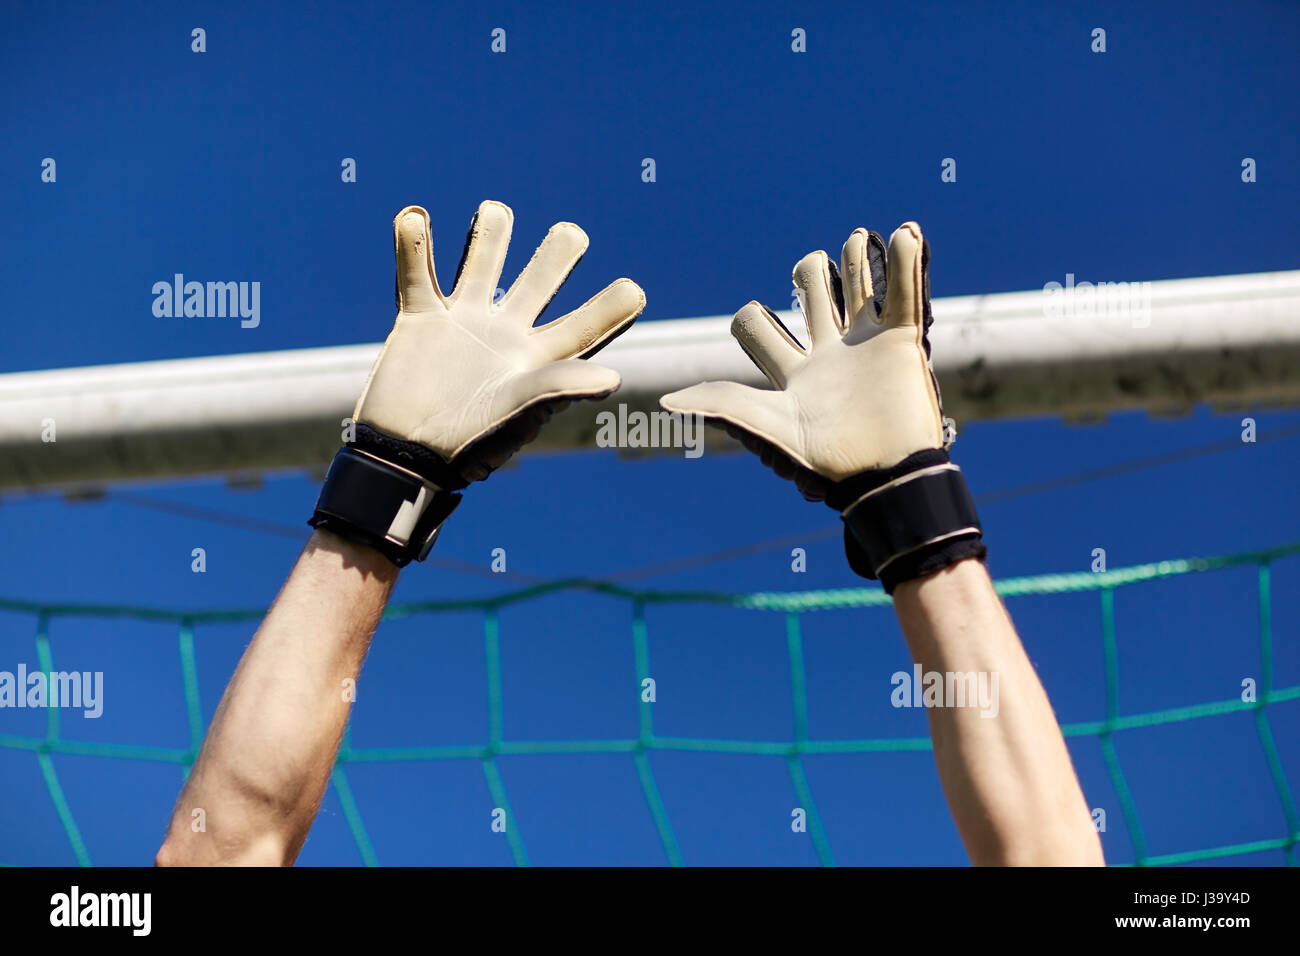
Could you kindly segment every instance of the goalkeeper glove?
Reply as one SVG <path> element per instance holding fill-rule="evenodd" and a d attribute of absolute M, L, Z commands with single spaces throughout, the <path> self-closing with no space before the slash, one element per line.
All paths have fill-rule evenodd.
<path fill-rule="evenodd" d="M 373 366 L 354 412 L 356 439 L 341 449 L 332 463 L 310 524 L 375 547 L 400 566 L 425 557 L 468 482 L 484 479 L 538 433 L 540 425 L 574 399 L 606 397 L 619 387 L 619 373 L 584 360 L 628 328 L 645 306 L 644 292 L 629 279 L 619 279 L 576 310 L 536 328 L 534 323 L 587 249 L 587 235 L 572 222 L 554 225 L 516 281 L 498 302 L 494 302 L 514 219 L 510 207 L 491 201 L 482 203 L 472 222 L 450 295 L 441 292 L 434 271 L 429 215 L 419 206 L 406 207 L 394 219 L 398 319 Z"/>
<path fill-rule="evenodd" d="M 793 480 L 808 500 L 822 500 L 843 516 L 848 562 L 859 575 L 880 580 L 889 594 L 902 581 L 929 574 L 965 557 L 985 558 L 978 518 L 960 470 L 948 458 L 939 388 L 930 364 L 929 250 L 916 223 L 908 222 L 893 233 L 887 250 L 879 234 L 856 229 L 842 248 L 842 274 L 823 251 L 811 253 L 797 264 L 793 276 L 811 340 L 807 348 L 798 343 L 772 311 L 752 301 L 735 315 L 730 331 L 775 389 L 758 389 L 731 382 L 707 382 L 665 395 L 660 402 L 667 411 L 698 415 L 723 426 L 781 477 Z"/>

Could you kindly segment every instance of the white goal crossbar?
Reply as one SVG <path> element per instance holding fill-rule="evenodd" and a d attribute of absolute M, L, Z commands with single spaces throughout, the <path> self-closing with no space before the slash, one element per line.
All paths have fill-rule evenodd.
<path fill-rule="evenodd" d="M 1300 276 L 1294 271 L 1125 284 L 1125 289 L 1080 287 L 935 299 L 931 342 L 946 413 L 957 425 L 990 418 L 1056 416 L 1078 421 L 1101 418 L 1111 411 L 1144 407 L 1158 414 L 1180 413 L 1203 401 L 1224 409 L 1300 404 Z M 78 492 L 120 482 L 204 475 L 246 476 L 289 469 L 319 469 L 330 461 L 379 346 L 369 344 L 0 374 L 0 490 L 52 488 Z M 765 382 L 729 334 L 730 316 L 639 322 L 596 359 L 622 373 L 623 388 L 604 403 L 578 403 L 549 423 L 527 453 L 595 448 L 597 412 L 625 403 L 628 411 L 657 411 L 659 395 L 695 382 L 725 378 L 762 386 Z M 803 328 L 801 316 L 785 312 L 781 318 L 795 331 Z"/>

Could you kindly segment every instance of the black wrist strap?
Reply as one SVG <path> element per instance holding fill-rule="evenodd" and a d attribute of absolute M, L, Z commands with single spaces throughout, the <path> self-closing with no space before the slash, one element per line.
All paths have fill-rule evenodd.
<path fill-rule="evenodd" d="M 420 475 L 360 450 L 345 445 L 337 454 L 330 467 L 309 524 L 379 550 L 400 568 L 413 560 L 424 561 L 446 520 L 459 504 L 462 496 L 444 490 Z"/>
<path fill-rule="evenodd" d="M 901 581 L 928 574 L 968 556 L 983 558 L 987 551 L 981 540 L 982 532 L 975 506 L 959 468 L 946 460 L 898 475 L 861 495 L 844 509 L 845 543 L 851 566 L 864 577 L 881 580 L 890 594 Z"/>

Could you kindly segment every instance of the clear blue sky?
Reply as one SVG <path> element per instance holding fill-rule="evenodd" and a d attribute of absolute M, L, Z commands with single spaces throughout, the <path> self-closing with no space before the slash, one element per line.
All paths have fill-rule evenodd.
<path fill-rule="evenodd" d="M 440 272 L 448 285 L 470 216 L 482 198 L 505 200 L 516 212 L 512 276 L 553 221 L 578 221 L 592 238 L 589 254 L 548 314 L 560 314 L 621 274 L 637 279 L 649 296 L 643 321 L 731 312 L 751 298 L 788 308 L 791 265 L 811 248 L 837 249 L 853 227 L 920 221 L 932 246 L 935 296 L 1040 288 L 1053 279 L 1144 280 L 1290 269 L 1300 264 L 1300 132 L 1295 124 L 1300 8 L 1291 3 L 999 3 L 635 5 L 259 4 L 6 4 L 0 19 L 0 260 L 6 295 L 4 371 L 380 341 L 393 321 L 391 216 L 407 203 L 430 209 Z M 597 451 L 528 459 L 470 490 L 435 553 L 487 567 L 492 548 L 506 547 L 511 570 L 543 577 L 605 574 L 836 525 L 836 518 L 744 455 L 634 461 Z M 1293 438 L 984 506 L 994 575 L 1084 570 L 1100 546 L 1113 566 L 1266 547 L 1300 539 Z M 302 542 L 109 500 L 87 505 L 5 496 L 0 504 L 0 594 L 16 598 L 205 608 L 269 604 Z M 502 614 L 504 729 L 511 740 L 634 736 L 636 689 L 628 608 L 608 599 L 570 593 L 519 606 Z M 1250 718 L 1244 714 L 1121 733 L 1115 740 L 1153 855 L 1282 836 L 1287 827 Z M 656 730 L 664 735 L 779 740 L 793 733 L 781 616 L 670 607 L 649 615 Z M 1259 677 L 1253 574 L 1245 569 L 1125 589 L 1118 595 L 1121 713 L 1236 698 L 1243 677 Z M 363 674 L 352 734 L 356 746 L 482 743 L 488 730 L 480 622 L 462 615 L 385 624 Z M 503 758 L 500 772 L 533 863 L 663 863 L 630 756 Z M 780 758 L 656 752 L 651 764 L 687 864 L 815 863 L 811 841 L 788 828 L 795 795 Z M 839 863 L 964 863 L 928 753 L 809 758 L 806 773 Z M 1087 428 L 1043 420 L 964 426 L 954 452 L 977 494 L 1239 435 L 1241 415 L 1202 410 L 1172 421 L 1133 412 Z M 510 850 L 488 827 L 492 800 L 477 761 L 348 768 L 379 862 L 507 864 Z M 174 628 L 154 623 L 58 620 L 51 631 L 56 667 L 105 672 L 105 715 L 62 717 L 67 738 L 184 748 L 188 740 Z M 891 612 L 871 609 L 805 617 L 811 736 L 826 739 L 925 734 L 924 714 L 889 707 L 889 674 L 910 664 Z M 61 755 L 53 763 L 95 864 L 150 863 L 182 780 L 178 766 Z M 1100 625 L 1096 596 L 1016 599 L 1009 607 L 1063 722 L 1103 717 Z M 67 864 L 74 860 L 33 754 L 0 747 L 0 863 Z M 741 591 L 856 586 L 834 537 L 811 541 L 806 574 L 791 573 L 788 547 L 635 582 L 644 587 Z M 303 528 L 317 485 L 292 475 L 235 493 L 217 481 L 145 487 L 150 496 Z M 262 282 L 262 323 L 153 317 L 151 286 L 173 275 Z M 1276 686 L 1300 685 L 1300 560 L 1275 565 Z M 253 628 L 251 624 L 202 628 L 196 635 L 202 708 L 207 720 Z M 1108 859 L 1134 858 L 1097 742 L 1070 744 L 1090 806 L 1108 809 Z M 425 566 L 403 572 L 398 600 L 491 594 L 514 584 Z M 308 865 L 360 863 L 332 791 L 300 860 Z M 33 617 L 0 613 L 0 670 L 36 665 Z M 1300 700 L 1268 710 L 1292 792 L 1300 793 Z M 3 710 L 0 734 L 43 734 L 43 714 Z M 1260 437 L 1300 421 L 1300 411 L 1258 411 Z M 190 573 L 191 548 L 207 549 L 207 574 Z M 958 183 L 940 183 L 942 158 L 957 158 Z M 208 53 L 190 53 L 191 28 L 206 29 Z M 339 182 L 342 158 L 357 159 L 358 182 Z M 1089 51 L 1092 28 L 1107 29 L 1107 53 Z M 1257 159 L 1258 183 L 1239 180 L 1245 156 Z M 39 181 L 44 157 L 57 160 L 57 184 Z M 489 52 L 494 27 L 507 30 L 507 53 Z M 1277 850 L 1228 862 L 1281 864 Z M 657 183 L 641 182 L 642 158 L 656 159 Z M 793 28 L 807 30 L 807 53 L 790 51 Z"/>

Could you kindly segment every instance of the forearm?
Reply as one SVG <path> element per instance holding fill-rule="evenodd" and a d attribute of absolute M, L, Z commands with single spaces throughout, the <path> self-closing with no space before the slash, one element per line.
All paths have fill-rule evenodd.
<path fill-rule="evenodd" d="M 894 594 L 894 604 L 915 663 L 925 672 L 983 675 L 997 695 L 991 706 L 942 706 L 929 708 L 930 727 L 939 774 L 952 814 L 974 864 L 1102 865 L 1101 847 L 1051 705 L 981 561 L 963 560 L 938 573 L 899 584 Z"/>
<path fill-rule="evenodd" d="M 219 706 L 196 763 L 176 805 L 167 837 L 157 859 L 160 864 L 291 864 L 302 847 L 329 779 L 353 699 L 347 681 L 356 679 L 399 570 L 379 553 L 317 530 L 299 558 L 289 578 L 243 656 Z M 195 833 L 195 811 L 201 809 L 205 829 Z"/>
<path fill-rule="evenodd" d="M 538 425 L 573 400 L 606 397 L 620 386 L 619 373 L 585 360 L 634 321 L 645 305 L 644 292 L 629 279 L 615 281 L 578 309 L 537 327 L 536 322 L 587 248 L 587 235 L 573 223 L 557 223 L 499 303 L 496 296 L 514 220 L 509 206 L 488 200 L 478 206 L 450 295 L 437 284 L 428 211 L 409 205 L 393 221 L 398 315 L 353 412 L 354 430 L 331 464 L 309 523 L 317 530 L 237 668 L 175 810 L 157 863 L 292 863 L 306 838 L 331 773 L 353 699 L 347 683 L 356 678 L 401 566 L 425 559 L 468 483 L 484 479 L 537 434 Z"/>

